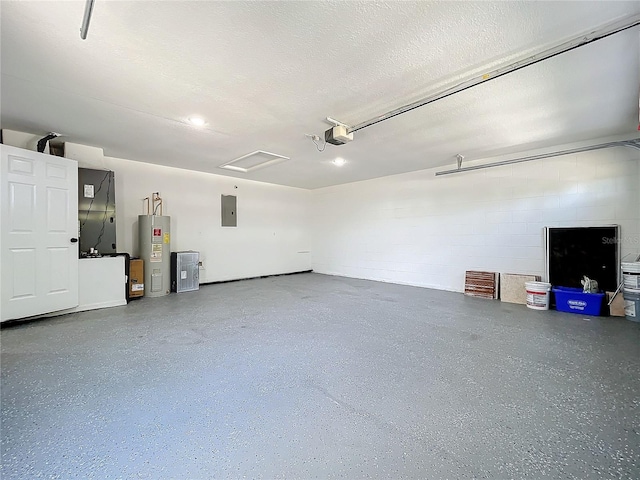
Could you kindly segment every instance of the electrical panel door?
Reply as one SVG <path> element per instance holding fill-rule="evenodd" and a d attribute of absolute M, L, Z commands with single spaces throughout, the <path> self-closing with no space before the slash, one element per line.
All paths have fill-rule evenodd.
<path fill-rule="evenodd" d="M 233 195 L 221 195 L 221 209 L 222 227 L 237 227 L 237 197 Z"/>

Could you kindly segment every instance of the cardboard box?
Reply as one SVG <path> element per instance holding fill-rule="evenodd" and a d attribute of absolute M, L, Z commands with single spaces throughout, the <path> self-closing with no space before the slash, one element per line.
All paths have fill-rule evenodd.
<path fill-rule="evenodd" d="M 624 301 L 623 292 L 619 291 L 614 300 L 609 307 L 610 316 L 621 317 L 625 317 L 625 305 Z M 607 303 L 609 302 L 614 292 L 606 292 Z"/>
<path fill-rule="evenodd" d="M 129 276 L 129 298 L 136 298 L 144 296 L 144 263 L 142 259 L 130 259 Z"/>

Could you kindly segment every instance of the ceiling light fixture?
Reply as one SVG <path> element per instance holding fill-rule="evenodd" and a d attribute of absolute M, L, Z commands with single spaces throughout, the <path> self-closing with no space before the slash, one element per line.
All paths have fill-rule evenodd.
<path fill-rule="evenodd" d="M 342 157 L 337 157 L 336 159 L 332 161 L 333 164 L 337 166 L 342 166 L 346 163 L 345 159 L 341 158 Z"/>
<path fill-rule="evenodd" d="M 201 117 L 196 116 L 192 116 L 187 119 L 190 124 L 194 126 L 201 127 L 205 125 L 206 124 L 205 120 Z"/>

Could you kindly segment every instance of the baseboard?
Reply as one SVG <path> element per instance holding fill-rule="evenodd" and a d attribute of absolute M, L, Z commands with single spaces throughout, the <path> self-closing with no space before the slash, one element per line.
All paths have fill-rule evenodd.
<path fill-rule="evenodd" d="M 322 275 L 339 277 L 344 278 L 349 278 L 359 280 L 365 280 L 369 281 L 415 287 L 457 293 L 464 293 L 462 289 L 457 289 L 440 285 L 414 283 L 376 278 L 355 276 L 334 272 L 316 272 L 315 273 Z"/>
<path fill-rule="evenodd" d="M 242 278 L 210 282 L 200 283 L 200 286 L 211 285 L 235 282 L 249 280 L 266 278 L 282 276 L 294 275 L 306 273 L 311 273 L 314 271 L 310 269 L 306 270 L 286 273 L 274 274 Z"/>

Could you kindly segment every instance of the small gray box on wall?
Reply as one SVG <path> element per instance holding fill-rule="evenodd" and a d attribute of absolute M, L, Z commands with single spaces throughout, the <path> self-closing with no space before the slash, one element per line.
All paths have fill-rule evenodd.
<path fill-rule="evenodd" d="M 221 195 L 221 211 L 222 227 L 237 227 L 237 211 L 236 196 L 232 195 Z"/>

